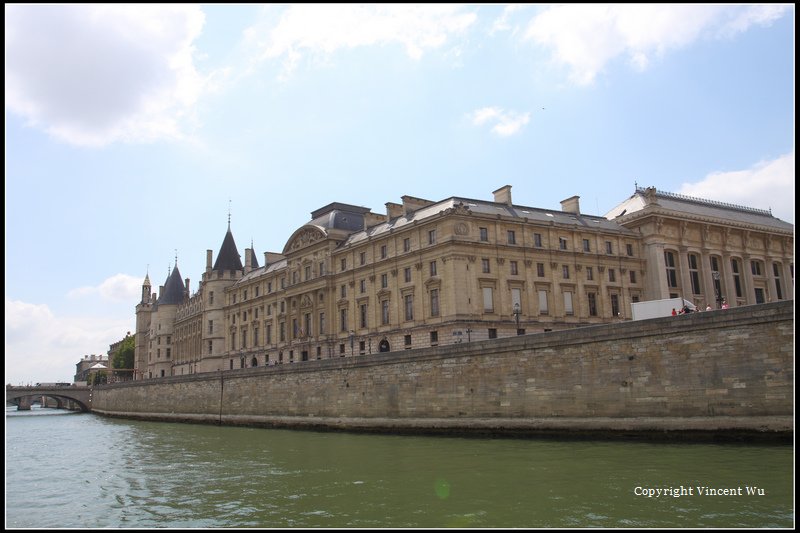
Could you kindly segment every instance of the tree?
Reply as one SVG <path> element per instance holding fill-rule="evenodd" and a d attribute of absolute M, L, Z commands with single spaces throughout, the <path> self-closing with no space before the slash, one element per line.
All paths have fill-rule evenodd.
<path fill-rule="evenodd" d="M 107 373 L 105 370 L 101 370 L 101 371 L 90 373 L 87 378 L 87 385 L 91 386 L 103 384 L 107 383 Z"/>
<path fill-rule="evenodd" d="M 128 335 L 123 340 L 119 348 L 113 356 L 111 363 L 112 369 L 118 369 L 126 371 L 125 374 L 130 375 L 134 366 L 135 342 L 135 336 Z M 119 374 L 116 371 L 115 374 Z"/>

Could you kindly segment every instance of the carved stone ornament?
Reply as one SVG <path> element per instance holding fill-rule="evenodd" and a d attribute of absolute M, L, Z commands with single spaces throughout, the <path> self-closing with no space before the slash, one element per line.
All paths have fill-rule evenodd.
<path fill-rule="evenodd" d="M 296 250 L 311 244 L 322 239 L 322 236 L 318 230 L 308 229 L 303 229 L 297 234 L 289 245 L 289 250 Z"/>
<path fill-rule="evenodd" d="M 469 233 L 469 229 L 466 223 L 457 223 L 454 228 L 454 232 L 458 235 L 466 235 Z"/>

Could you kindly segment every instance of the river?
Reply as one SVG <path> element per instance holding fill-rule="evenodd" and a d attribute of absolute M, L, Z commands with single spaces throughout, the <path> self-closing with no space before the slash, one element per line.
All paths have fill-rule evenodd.
<path fill-rule="evenodd" d="M 794 527 L 794 457 L 792 445 L 659 443 L 594 440 L 510 439 L 404 436 L 280 430 L 121 420 L 35 407 L 25 413 L 6 408 L 6 528 L 209 528 L 213 527 L 312 528 L 790 528 Z"/>

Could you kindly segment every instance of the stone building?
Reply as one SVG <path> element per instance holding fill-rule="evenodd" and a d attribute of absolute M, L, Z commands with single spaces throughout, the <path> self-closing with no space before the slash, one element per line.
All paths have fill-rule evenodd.
<path fill-rule="evenodd" d="M 74 382 L 86 382 L 90 374 L 102 371 L 106 371 L 110 365 L 108 357 L 101 355 L 91 354 L 93 355 L 85 355 L 76 365 L 76 372 L 74 378 Z"/>
<path fill-rule="evenodd" d="M 641 189 L 605 217 L 582 214 L 577 195 L 563 201 L 560 211 L 513 204 L 510 185 L 494 191 L 493 201 L 451 197 L 437 202 L 403 195 L 401 204 L 388 202 L 385 213 L 373 213 L 367 208 L 334 202 L 311 213 L 311 220 L 290 235 L 281 253 L 264 253 L 264 266 L 259 266 L 253 247 L 246 249 L 243 266 L 229 226 L 215 263 L 210 249 L 198 292 L 190 296 L 188 278 L 183 282 L 176 266 L 156 297 L 146 276 L 137 310 L 136 359 L 139 379 L 300 362 L 305 360 L 363 355 L 570 328 L 625 319 L 633 302 L 681 295 L 701 304 L 720 291 L 734 306 L 793 297 L 793 226 L 775 218 L 768 212 Z"/>

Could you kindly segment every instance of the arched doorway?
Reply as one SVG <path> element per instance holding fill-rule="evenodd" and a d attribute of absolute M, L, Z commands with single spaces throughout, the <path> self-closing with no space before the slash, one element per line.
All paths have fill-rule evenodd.
<path fill-rule="evenodd" d="M 379 346 L 379 352 L 389 352 L 390 350 L 390 346 L 388 340 L 384 338 L 380 341 Z"/>

